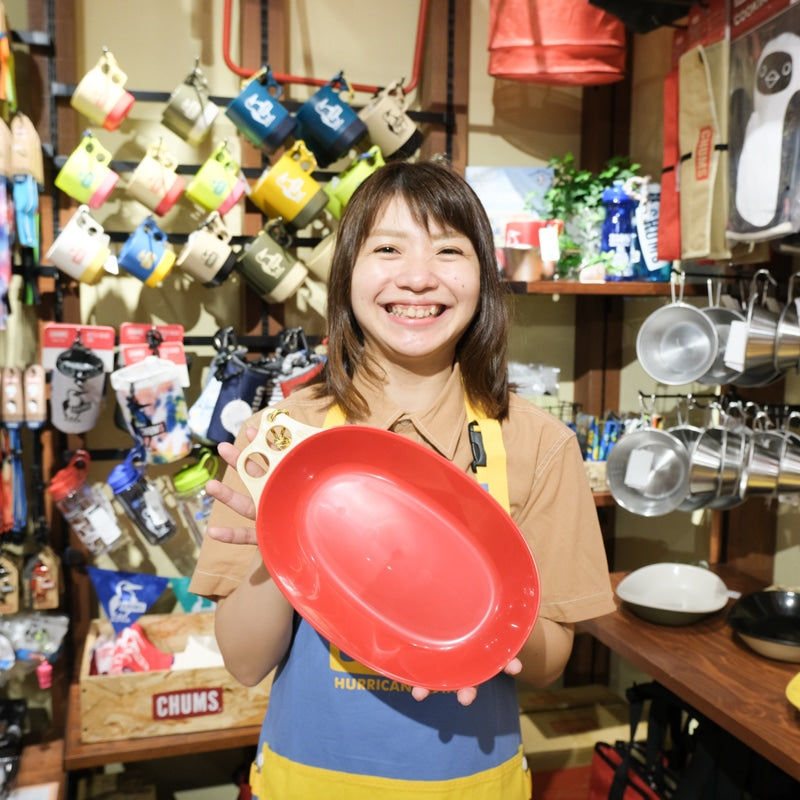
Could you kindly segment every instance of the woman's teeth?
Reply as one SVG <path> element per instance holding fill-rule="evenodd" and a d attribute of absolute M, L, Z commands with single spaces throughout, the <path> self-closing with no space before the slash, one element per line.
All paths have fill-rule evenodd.
<path fill-rule="evenodd" d="M 392 315 L 408 318 L 414 318 L 416 319 L 436 316 L 441 310 L 441 306 L 437 305 L 425 306 L 403 306 L 391 305 L 386 308 Z"/>

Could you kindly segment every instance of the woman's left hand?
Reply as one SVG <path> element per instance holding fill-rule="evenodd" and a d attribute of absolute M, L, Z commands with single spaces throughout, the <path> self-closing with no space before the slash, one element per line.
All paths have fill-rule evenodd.
<path fill-rule="evenodd" d="M 468 706 L 475 700 L 478 691 L 478 687 L 466 687 L 456 691 L 458 703 L 464 706 Z M 522 668 L 522 662 L 517 658 L 513 658 L 503 670 L 504 673 L 514 676 L 519 674 Z M 421 687 L 412 687 L 412 695 L 418 702 L 423 700 L 432 692 Z"/>

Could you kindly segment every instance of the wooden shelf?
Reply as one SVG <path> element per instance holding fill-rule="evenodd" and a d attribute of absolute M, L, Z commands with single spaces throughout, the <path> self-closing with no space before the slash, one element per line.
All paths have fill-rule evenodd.
<path fill-rule="evenodd" d="M 51 783 L 56 783 L 59 787 L 59 798 L 64 798 L 66 790 L 66 775 L 64 765 L 64 742 L 62 738 L 52 741 L 25 745 L 22 752 L 19 771 L 17 776 L 16 787 L 20 788 Z"/>
<path fill-rule="evenodd" d="M 616 507 L 616 502 L 610 491 L 593 491 L 593 496 L 596 507 Z"/>
<path fill-rule="evenodd" d="M 785 697 L 785 687 L 798 671 L 797 664 L 766 659 L 745 646 L 726 624 L 726 617 L 733 600 L 721 611 L 695 624 L 679 627 L 662 626 L 642 620 L 625 607 L 617 597 L 618 611 L 579 623 L 576 629 L 591 635 L 682 698 L 690 705 L 793 777 L 800 780 L 800 728 L 797 711 Z M 722 578 L 729 590 L 745 593 L 763 588 L 763 583 L 728 566 L 720 565 L 713 569 Z M 615 573 L 611 577 L 615 588 L 625 573 Z"/>
<path fill-rule="evenodd" d="M 658 282 L 628 281 L 597 283 L 582 283 L 577 281 L 559 280 L 542 280 L 533 282 L 511 281 L 506 282 L 514 294 L 574 295 L 642 296 L 671 296 L 671 286 L 669 282 Z M 684 287 L 684 296 L 696 296 L 705 295 L 708 291 L 705 283 L 700 284 L 688 283 Z"/>

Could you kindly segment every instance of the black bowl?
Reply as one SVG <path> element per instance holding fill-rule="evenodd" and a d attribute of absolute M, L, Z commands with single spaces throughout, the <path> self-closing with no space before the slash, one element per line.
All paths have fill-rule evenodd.
<path fill-rule="evenodd" d="M 753 650 L 766 657 L 784 661 L 800 662 L 800 593 L 791 591 L 775 590 L 766 590 L 743 595 L 732 606 L 727 618 L 727 623 Z"/>

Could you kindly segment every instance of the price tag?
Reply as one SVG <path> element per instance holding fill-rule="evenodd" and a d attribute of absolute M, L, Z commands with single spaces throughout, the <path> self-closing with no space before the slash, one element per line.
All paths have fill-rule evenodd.
<path fill-rule="evenodd" d="M 641 490 L 647 486 L 652 470 L 654 454 L 649 448 L 637 448 L 631 452 L 627 462 L 624 480 L 625 485 L 636 490 Z"/>

